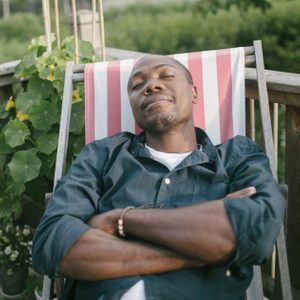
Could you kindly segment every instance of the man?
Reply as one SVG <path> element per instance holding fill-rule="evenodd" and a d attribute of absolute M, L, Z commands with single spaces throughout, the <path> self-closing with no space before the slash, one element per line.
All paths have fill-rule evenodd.
<path fill-rule="evenodd" d="M 270 254 L 282 221 L 285 205 L 276 183 L 272 177 L 267 158 L 254 143 L 244 137 L 237 137 L 216 148 L 203 131 L 193 127 L 192 106 L 197 100 L 197 93 L 188 70 L 174 59 L 162 56 L 146 56 L 135 64 L 128 83 L 128 92 L 135 119 L 144 132 L 138 136 L 128 133 L 121 133 L 100 141 L 95 141 L 84 148 L 65 177 L 60 180 L 37 230 L 33 246 L 33 265 L 36 270 L 50 275 L 60 273 L 68 278 L 64 299 L 215 299 L 243 299 L 252 277 L 252 265 L 263 263 Z"/>

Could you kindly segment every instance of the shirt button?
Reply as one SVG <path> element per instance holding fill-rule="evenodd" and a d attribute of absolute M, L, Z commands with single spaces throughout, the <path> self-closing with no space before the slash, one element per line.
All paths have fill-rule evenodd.
<path fill-rule="evenodd" d="M 171 180 L 168 178 L 165 179 L 165 184 L 168 185 L 171 183 Z"/>
<path fill-rule="evenodd" d="M 230 277 L 231 276 L 231 272 L 228 268 L 228 270 L 226 270 L 226 277 Z"/>

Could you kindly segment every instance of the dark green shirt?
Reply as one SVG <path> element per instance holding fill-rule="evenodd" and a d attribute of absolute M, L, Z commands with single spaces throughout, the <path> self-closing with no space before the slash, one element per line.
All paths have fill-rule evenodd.
<path fill-rule="evenodd" d="M 203 299 L 208 300 L 223 299 L 244 299 L 245 291 L 251 281 L 253 264 L 262 264 L 270 255 L 283 218 L 285 203 L 270 170 L 268 159 L 255 143 L 247 138 L 239 136 L 215 147 L 202 130 L 196 128 L 197 140 L 201 147 L 193 152 L 171 171 L 167 167 L 152 159 L 149 151 L 144 147 L 145 139 L 144 133 L 138 136 L 128 133 L 121 133 L 105 139 L 91 143 L 84 148 L 66 175 L 58 183 L 55 192 L 37 229 L 33 245 L 33 266 L 39 272 L 53 276 L 58 270 L 60 262 L 67 251 L 80 236 L 90 228 L 86 223 L 93 215 L 117 208 L 147 205 L 158 208 L 175 208 L 225 197 L 229 193 L 250 186 L 256 187 L 257 193 L 249 198 L 225 199 L 225 207 L 236 236 L 236 251 L 232 258 L 224 264 L 212 265 L 196 269 L 186 269 L 154 275 L 138 276 L 109 280 L 76 283 L 76 299 L 116 299 L 140 279 L 144 280 L 147 299 Z M 68 281 L 68 285 L 72 285 L 74 290 L 74 282 Z M 65 299 L 71 299 L 70 293 Z"/>

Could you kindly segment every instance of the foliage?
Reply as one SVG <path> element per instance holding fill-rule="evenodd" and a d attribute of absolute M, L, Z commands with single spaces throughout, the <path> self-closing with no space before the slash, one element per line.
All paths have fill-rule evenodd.
<path fill-rule="evenodd" d="M 251 7 L 259 8 L 263 11 L 265 11 L 271 7 L 271 4 L 269 0 L 198 0 L 195 5 L 195 8 L 199 11 L 204 15 L 205 15 L 210 12 L 217 13 L 218 11 L 223 9 L 228 10 L 232 7 L 234 6 L 238 8 L 238 9 L 242 11 L 246 11 Z"/>
<path fill-rule="evenodd" d="M 20 13 L 13 15 L 9 18 L 0 20 L 0 44 L 4 46 L 1 47 L 0 62 L 19 59 L 21 57 L 26 53 L 26 46 L 30 40 L 34 37 L 43 34 L 43 25 L 42 18 L 38 16 L 28 13 Z M 23 25 L 26 24 L 26 26 Z M 30 30 L 27 29 L 30 28 Z"/>
<path fill-rule="evenodd" d="M 32 40 L 27 53 L 16 68 L 15 75 L 17 79 L 22 80 L 29 78 L 27 83 L 16 94 L 11 96 L 0 108 L 0 119 L 1 123 L 0 140 L 1 145 L 0 154 L 0 211 L 9 215 L 13 213 L 17 219 L 22 209 L 22 201 L 29 198 L 38 203 L 43 203 L 45 193 L 51 190 L 53 177 L 53 170 L 56 153 L 61 105 L 63 90 L 64 73 L 66 62 L 72 60 L 74 55 L 74 39 L 70 37 L 64 40 L 60 49 L 54 46 L 54 51 L 46 52 L 46 43 L 44 35 Z M 69 154 L 68 158 L 70 162 L 84 143 L 83 136 L 84 130 L 82 92 L 82 87 L 76 87 L 73 93 L 74 99 L 72 113 L 82 116 L 71 120 Z M 91 45 L 87 42 L 80 41 L 80 63 L 90 62 L 94 52 Z"/>
<path fill-rule="evenodd" d="M 42 8 L 41 5 L 41 1 L 39 0 L 9 0 L 9 7 L 10 13 L 19 12 L 24 12 L 28 11 L 37 13 L 41 13 Z M 3 9 L 4 5 L 1 5 L 0 8 L 0 14 L 3 15 Z"/>
<path fill-rule="evenodd" d="M 262 39 L 266 61 L 266 67 L 270 69 L 292 72 L 299 72 L 300 46 L 300 1 L 290 0 L 272 2 L 272 7 L 265 12 L 252 7 L 242 12 L 233 6 L 230 10 L 220 10 L 215 14 L 208 14 L 204 17 L 194 11 L 192 6 L 159 6 L 159 9 L 144 5 L 131 7 L 118 14 L 117 11 L 108 12 L 105 17 L 106 23 L 106 33 L 107 44 L 111 47 L 139 51 L 149 53 L 156 53 L 165 54 L 196 51 L 239 46 L 246 46 L 256 39 Z"/>
<path fill-rule="evenodd" d="M 28 43 L 31 39 L 44 33 L 42 16 L 38 16 L 31 13 L 16 13 L 5 19 L 0 19 L 0 43 L 1 47 L 0 56 L 0 63 L 19 59 L 25 55 L 27 51 L 27 47 Z M 66 36 L 68 32 L 68 28 L 66 18 L 61 18 L 61 36 Z M 54 22 L 52 20 L 52 25 Z"/>
<path fill-rule="evenodd" d="M 21 225 L 16 225 L 12 217 L 0 215 L 0 267 L 8 276 L 12 275 L 19 266 L 26 267 L 31 266 L 31 241 L 33 237 L 33 231 L 31 227 L 27 225 L 19 226 Z"/>
<path fill-rule="evenodd" d="M 38 298 L 34 296 L 35 292 L 37 291 L 41 291 L 42 289 L 42 280 L 41 275 L 39 275 L 35 273 L 31 274 L 29 274 L 29 275 L 26 282 L 26 287 L 23 291 L 20 297 L 20 300 L 37 299 L 39 299 Z"/>

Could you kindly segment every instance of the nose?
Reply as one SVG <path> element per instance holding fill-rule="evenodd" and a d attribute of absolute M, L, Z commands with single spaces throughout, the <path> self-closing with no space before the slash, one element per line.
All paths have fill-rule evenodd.
<path fill-rule="evenodd" d="M 148 81 L 145 87 L 144 91 L 144 95 L 146 96 L 153 93 L 161 91 L 163 87 L 162 86 L 162 85 L 159 80 L 160 79 L 152 79 Z"/>

